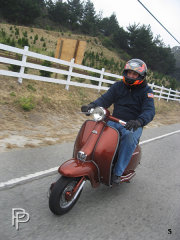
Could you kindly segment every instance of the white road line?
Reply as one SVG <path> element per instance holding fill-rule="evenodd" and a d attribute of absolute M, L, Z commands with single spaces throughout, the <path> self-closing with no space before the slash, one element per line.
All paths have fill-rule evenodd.
<path fill-rule="evenodd" d="M 159 139 L 172 135 L 176 133 L 180 133 L 180 130 L 179 130 L 166 134 L 153 138 L 143 141 L 139 143 L 140 145 L 151 142 L 151 141 L 155 141 L 155 140 Z"/>
<path fill-rule="evenodd" d="M 46 170 L 34 173 L 35 174 L 30 174 L 22 177 L 9 180 L 10 181 L 2 182 L 0 184 L 0 189 L 2 188 L 11 187 L 15 185 L 21 184 L 27 182 L 31 180 L 37 179 L 41 177 L 51 175 L 55 173 L 57 173 L 58 167 L 56 167 Z"/>
<path fill-rule="evenodd" d="M 56 167 L 46 170 L 34 173 L 35 174 L 30 174 L 22 177 L 9 180 L 10 181 L 2 182 L 0 184 L 0 190 L 8 187 L 12 187 L 19 184 L 25 183 L 31 180 L 38 179 L 41 177 L 42 177 L 54 174 L 55 172 L 56 174 L 59 167 L 60 166 Z M 143 141 L 142 141 L 139 143 L 140 145 L 163 138 L 177 133 L 180 133 L 180 130 L 179 130 L 166 134 L 153 138 Z"/>

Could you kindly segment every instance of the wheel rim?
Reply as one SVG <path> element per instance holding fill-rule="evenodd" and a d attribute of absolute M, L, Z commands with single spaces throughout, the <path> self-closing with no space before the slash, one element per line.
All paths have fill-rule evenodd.
<path fill-rule="evenodd" d="M 73 196 L 70 200 L 67 200 L 67 198 L 66 193 L 68 192 L 72 192 L 72 191 L 76 185 L 77 183 L 77 181 L 73 181 L 67 185 L 63 191 L 61 195 L 60 202 L 60 207 L 62 208 L 66 208 L 70 206 L 73 202 L 75 199 Z"/>

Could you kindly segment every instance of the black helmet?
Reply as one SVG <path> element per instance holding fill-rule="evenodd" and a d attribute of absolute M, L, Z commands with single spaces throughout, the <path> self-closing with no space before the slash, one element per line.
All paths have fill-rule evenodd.
<path fill-rule="evenodd" d="M 145 79 L 147 72 L 147 68 L 146 63 L 139 59 L 130 59 L 126 64 L 124 68 L 123 75 L 123 80 L 126 85 L 132 86 L 136 86 L 142 84 Z M 139 76 L 135 79 L 128 77 L 127 74 L 128 70 L 131 70 L 139 74 Z"/>

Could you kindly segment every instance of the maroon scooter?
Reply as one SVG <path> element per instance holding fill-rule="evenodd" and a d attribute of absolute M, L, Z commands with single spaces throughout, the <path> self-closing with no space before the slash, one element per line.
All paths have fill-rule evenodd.
<path fill-rule="evenodd" d="M 114 128 L 107 125 L 109 120 L 125 125 L 125 122 L 112 116 L 108 110 L 101 107 L 94 108 L 96 109 L 91 109 L 88 113 L 94 116 L 94 120 L 88 120 L 84 122 L 77 136 L 74 146 L 73 157 L 69 160 L 65 162 L 59 167 L 58 171 L 60 175 L 59 179 L 54 183 L 51 184 L 49 191 L 49 207 L 52 212 L 57 215 L 61 215 L 67 213 L 75 204 L 80 196 L 86 181 L 89 180 L 93 188 L 98 187 L 101 183 L 111 187 L 113 186 L 112 179 L 113 168 L 117 160 L 119 143 L 121 143 L 121 137 L 118 131 Z M 130 181 L 135 174 L 135 168 L 139 165 L 141 157 L 141 149 L 138 144 L 126 169 L 121 177 L 121 183 Z"/>

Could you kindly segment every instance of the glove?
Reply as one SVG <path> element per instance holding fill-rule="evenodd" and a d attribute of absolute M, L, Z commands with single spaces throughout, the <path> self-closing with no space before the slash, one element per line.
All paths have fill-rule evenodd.
<path fill-rule="evenodd" d="M 135 132 L 135 130 L 138 130 L 136 129 L 142 126 L 142 125 L 140 121 L 138 120 L 130 120 L 126 123 L 125 128 L 130 131 L 132 128 Z"/>
<path fill-rule="evenodd" d="M 81 108 L 81 111 L 87 114 L 86 115 L 86 116 L 90 116 L 90 113 L 87 112 L 93 108 L 95 108 L 95 104 L 93 103 L 91 103 L 87 105 L 83 105 Z"/>

